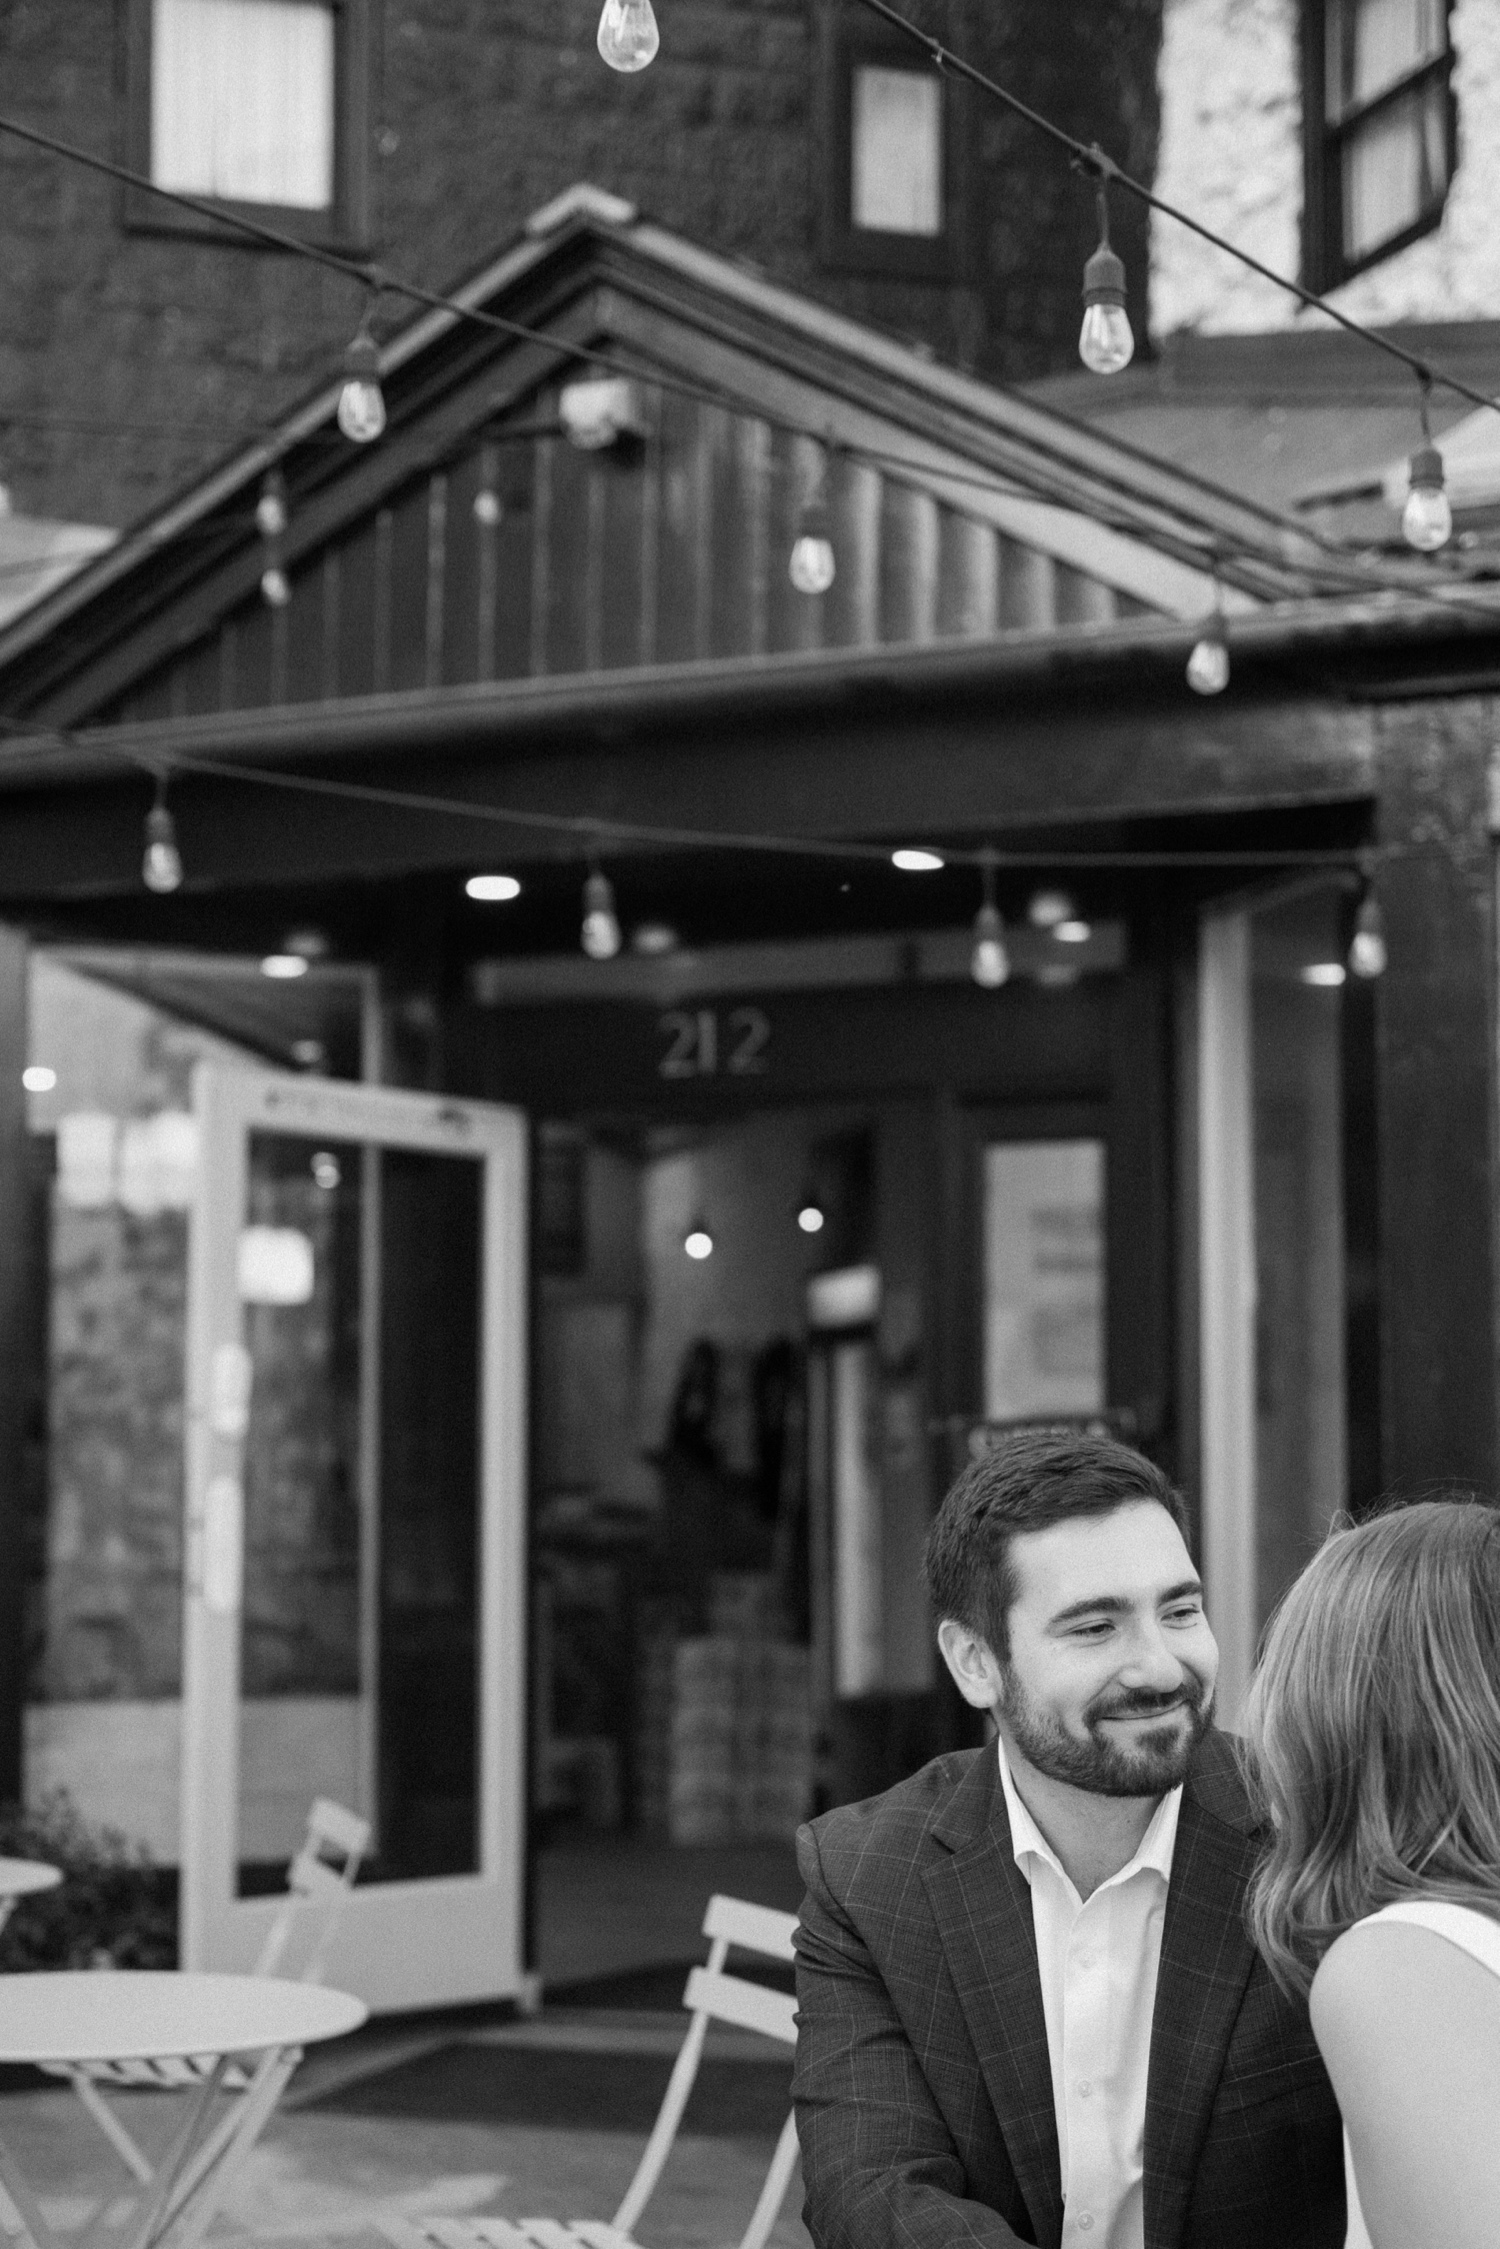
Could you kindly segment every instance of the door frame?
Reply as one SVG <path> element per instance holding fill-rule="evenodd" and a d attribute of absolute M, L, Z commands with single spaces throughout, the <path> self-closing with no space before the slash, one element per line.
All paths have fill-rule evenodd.
<path fill-rule="evenodd" d="M 469 1157 L 484 1165 L 479 1365 L 479 1865 L 477 1873 L 365 1886 L 349 1901 L 329 1962 L 329 1978 L 389 2010 L 527 1993 L 523 1916 L 526 1770 L 527 1126 L 519 1110 L 357 1084 L 200 1064 L 193 1075 L 200 1155 L 189 1239 L 186 1371 L 180 1946 L 184 1967 L 245 1968 L 253 1962 L 278 1901 L 236 1896 L 241 1632 L 243 1418 L 233 1411 L 233 1350 L 241 1344 L 236 1262 L 253 1130 Z"/>

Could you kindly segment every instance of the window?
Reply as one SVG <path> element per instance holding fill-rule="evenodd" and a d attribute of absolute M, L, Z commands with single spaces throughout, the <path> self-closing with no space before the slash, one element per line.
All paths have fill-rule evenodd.
<path fill-rule="evenodd" d="M 1306 9 L 1305 100 L 1308 163 L 1305 262 L 1313 286 L 1327 287 L 1398 248 L 1439 223 L 1454 164 L 1455 124 L 1450 82 L 1449 0 L 1325 0 Z"/>
<path fill-rule="evenodd" d="M 856 230 L 922 237 L 940 236 L 943 224 L 942 167 L 942 84 L 936 75 L 861 63 L 853 69 L 851 91 L 851 223 Z"/>
<path fill-rule="evenodd" d="M 820 138 L 824 164 L 821 247 L 825 263 L 866 272 L 945 278 L 952 276 L 956 244 L 955 184 L 963 173 L 953 143 L 960 112 L 952 89 L 935 71 L 913 64 L 911 46 L 861 18 L 831 8 L 819 12 Z"/>
<path fill-rule="evenodd" d="M 317 238 L 358 243 L 367 231 L 367 142 L 370 101 L 368 0 L 128 0 L 131 165 L 158 184 Z M 193 230 L 205 222 L 136 190 L 127 211 L 132 223 Z"/>

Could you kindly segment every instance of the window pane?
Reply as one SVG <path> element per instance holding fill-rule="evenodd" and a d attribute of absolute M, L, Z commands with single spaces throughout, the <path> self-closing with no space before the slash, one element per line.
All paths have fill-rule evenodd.
<path fill-rule="evenodd" d="M 860 66 L 854 72 L 852 95 L 852 221 L 855 228 L 920 236 L 937 236 L 942 230 L 942 87 L 937 77 L 905 70 Z"/>
<path fill-rule="evenodd" d="M 1104 1147 L 1099 1141 L 992 1142 L 985 1150 L 983 1175 L 984 1411 L 987 1419 L 1000 1420 L 1049 1414 L 1094 1414 L 1104 1408 Z"/>
<path fill-rule="evenodd" d="M 1336 0 L 1330 9 L 1327 81 L 1329 117 L 1335 120 L 1447 52 L 1447 30 L 1444 0 Z"/>
<path fill-rule="evenodd" d="M 1442 87 L 1432 86 L 1405 97 L 1352 129 L 1343 149 L 1344 255 L 1351 261 L 1362 258 L 1418 220 L 1441 199 L 1447 185 L 1447 144 Z"/>
<path fill-rule="evenodd" d="M 333 203 L 334 9 L 323 0 L 152 0 L 152 178 L 157 184 L 189 193 L 310 209 L 329 209 Z"/>

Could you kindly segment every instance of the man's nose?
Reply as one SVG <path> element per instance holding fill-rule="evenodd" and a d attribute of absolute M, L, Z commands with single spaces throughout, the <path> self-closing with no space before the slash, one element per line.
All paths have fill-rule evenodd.
<path fill-rule="evenodd" d="M 1159 1629 L 1152 1625 L 1137 1632 L 1129 1657 L 1120 1674 L 1122 1681 L 1133 1687 L 1164 1695 L 1178 1693 L 1186 1682 L 1187 1674 L 1183 1665 L 1166 1642 Z"/>

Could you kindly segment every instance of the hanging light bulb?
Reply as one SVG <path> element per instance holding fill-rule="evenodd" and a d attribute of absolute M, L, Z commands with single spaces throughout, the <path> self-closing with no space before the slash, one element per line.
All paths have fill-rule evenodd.
<path fill-rule="evenodd" d="M 712 1256 L 715 1246 L 714 1239 L 705 1219 L 700 1215 L 694 1219 L 683 1238 L 683 1248 L 686 1255 L 695 1262 L 702 1262 Z"/>
<path fill-rule="evenodd" d="M 832 538 L 832 524 L 826 496 L 827 476 L 826 456 L 819 455 L 813 487 L 806 496 L 798 514 L 796 531 L 789 561 L 789 577 L 794 588 L 805 595 L 820 595 L 830 589 L 836 574 L 836 558 Z"/>
<path fill-rule="evenodd" d="M 596 866 L 587 876 L 583 890 L 583 915 L 580 940 L 583 951 L 591 960 L 604 961 L 614 958 L 620 952 L 622 940 L 612 883 Z"/>
<path fill-rule="evenodd" d="M 983 897 L 974 922 L 970 968 L 974 983 L 985 989 L 998 989 L 1009 979 L 1011 963 L 1004 939 L 1004 923 L 994 899 L 994 859 L 987 851 L 982 862 Z"/>
<path fill-rule="evenodd" d="M 1451 505 L 1445 489 L 1445 472 L 1442 454 L 1432 441 L 1429 420 L 1429 380 L 1423 379 L 1420 397 L 1422 441 L 1409 460 L 1409 489 L 1402 515 L 1402 533 L 1408 544 L 1420 552 L 1434 552 L 1446 544 L 1452 535 L 1453 523 Z"/>
<path fill-rule="evenodd" d="M 263 570 L 260 582 L 260 590 L 266 606 L 276 609 L 284 608 L 290 602 L 291 596 L 290 584 L 285 571 L 278 562 L 272 562 Z"/>
<path fill-rule="evenodd" d="M 1225 618 L 1218 604 L 1216 587 L 1216 607 L 1206 621 L 1190 653 L 1185 670 L 1186 681 L 1194 692 L 1205 697 L 1217 695 L 1228 687 L 1231 667 Z"/>
<path fill-rule="evenodd" d="M 1079 353 L 1084 365 L 1097 374 L 1108 375 L 1122 370 L 1133 357 L 1134 338 L 1126 310 L 1125 266 L 1110 244 L 1106 189 L 1101 181 L 1096 195 L 1101 239 L 1085 265 L 1083 287 L 1084 314 L 1079 341 Z"/>
<path fill-rule="evenodd" d="M 1368 981 L 1383 976 L 1388 964 L 1388 949 L 1382 912 L 1367 871 L 1356 913 L 1348 957 L 1349 970 L 1355 977 Z"/>
<path fill-rule="evenodd" d="M 804 1234 L 811 1236 L 820 1233 L 826 1224 L 826 1214 L 816 1191 L 808 1188 L 800 1199 L 797 1214 L 797 1225 Z"/>
<path fill-rule="evenodd" d="M 170 894 L 181 887 L 184 877 L 183 865 L 177 841 L 173 817 L 165 802 L 166 784 L 165 777 L 159 777 L 156 798 L 145 819 L 145 846 L 142 863 L 142 879 L 146 888 L 158 895 Z"/>
<path fill-rule="evenodd" d="M 596 43 L 601 57 L 609 67 L 625 75 L 646 68 L 657 54 L 660 42 L 658 28 L 650 0 L 605 0 L 599 23 Z"/>
<path fill-rule="evenodd" d="M 338 426 L 348 440 L 362 444 L 376 441 L 385 431 L 387 416 L 380 380 L 380 353 L 369 328 L 370 313 L 368 309 L 345 353 L 343 365 L 343 383 L 337 407 Z"/>
<path fill-rule="evenodd" d="M 270 470 L 263 479 L 255 511 L 256 528 L 262 538 L 268 541 L 280 538 L 288 527 L 288 514 L 285 482 L 280 470 Z"/>

